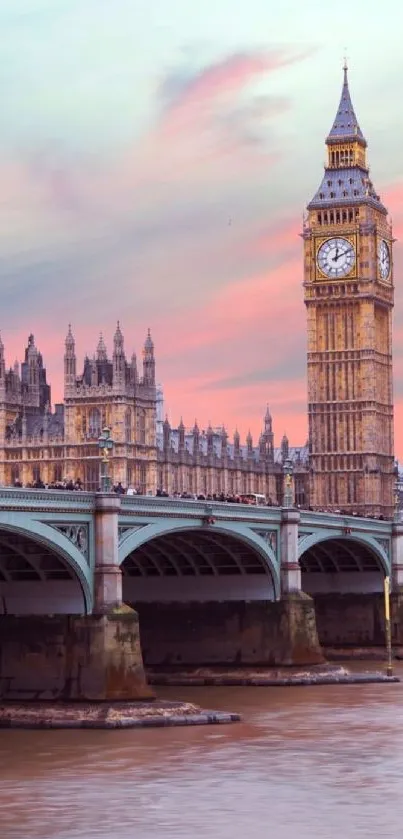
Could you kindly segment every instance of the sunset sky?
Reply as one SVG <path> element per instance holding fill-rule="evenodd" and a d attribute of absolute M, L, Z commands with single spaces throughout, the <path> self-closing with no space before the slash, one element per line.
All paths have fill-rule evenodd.
<path fill-rule="evenodd" d="M 71 321 L 80 367 L 85 353 L 93 354 L 101 330 L 110 353 L 116 321 L 120 320 L 128 356 L 135 349 L 139 356 L 149 326 L 155 343 L 158 381 L 163 385 L 166 409 L 173 425 L 182 417 L 186 425 L 225 424 L 231 436 L 236 426 L 244 437 L 250 427 L 256 443 L 267 402 L 272 412 L 276 444 L 286 430 L 291 443 L 302 445 L 306 439 L 305 311 L 303 306 L 301 225 L 304 208 L 320 184 L 324 160 L 324 140 L 335 115 L 340 96 L 344 52 L 348 54 L 350 89 L 358 119 L 369 144 L 371 178 L 389 209 L 397 239 L 403 239 L 403 142 L 401 26 L 389 26 L 390 15 L 403 15 L 397 2 L 370 13 L 368 1 L 338 0 L 336 20 L 334 4 L 312 0 L 247 0 L 203 0 L 2 0 L 0 15 L 1 332 L 8 365 L 21 356 L 31 330 L 44 357 L 55 401 L 62 399 L 64 337 Z M 403 245 L 395 244 L 395 343 L 396 453 L 403 460 Z"/>

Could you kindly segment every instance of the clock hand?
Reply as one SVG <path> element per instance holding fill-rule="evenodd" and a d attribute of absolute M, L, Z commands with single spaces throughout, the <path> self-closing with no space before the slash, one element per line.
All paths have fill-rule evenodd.
<path fill-rule="evenodd" d="M 338 256 L 336 256 L 334 261 L 338 261 L 339 258 L 343 256 L 352 252 L 352 248 L 349 248 L 339 253 Z"/>

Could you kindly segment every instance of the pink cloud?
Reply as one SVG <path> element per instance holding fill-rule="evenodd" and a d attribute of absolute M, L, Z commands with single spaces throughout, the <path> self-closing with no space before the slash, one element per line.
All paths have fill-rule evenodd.
<path fill-rule="evenodd" d="M 207 102 L 229 91 L 233 92 L 241 89 L 257 77 L 268 72 L 272 72 L 289 64 L 304 60 L 312 51 L 293 53 L 283 50 L 261 53 L 235 53 L 194 73 L 184 74 L 182 79 L 177 74 L 171 97 L 169 94 L 169 75 L 162 86 L 162 90 L 168 91 L 168 110 L 173 110 L 197 103 Z"/>

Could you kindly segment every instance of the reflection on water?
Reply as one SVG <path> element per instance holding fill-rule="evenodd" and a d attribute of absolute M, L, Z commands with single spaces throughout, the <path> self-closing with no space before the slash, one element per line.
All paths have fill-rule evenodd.
<path fill-rule="evenodd" d="M 355 839 L 359 837 L 398 837 L 402 836 L 403 802 L 401 787 L 403 772 L 403 683 L 391 685 L 277 688 L 237 688 L 163 689 L 161 695 L 193 700 L 207 707 L 242 711 L 243 723 L 225 726 L 123 731 L 77 731 L 71 732 L 0 731 L 0 839 L 168 839 L 244 839 L 245 835 L 253 839 Z"/>

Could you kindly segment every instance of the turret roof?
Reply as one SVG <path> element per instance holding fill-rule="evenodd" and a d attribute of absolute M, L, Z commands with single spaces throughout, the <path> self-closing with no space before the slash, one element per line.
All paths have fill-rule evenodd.
<path fill-rule="evenodd" d="M 348 83 L 348 73 L 347 66 L 345 63 L 344 68 L 344 77 L 341 96 L 336 116 L 326 142 L 333 142 L 347 140 L 359 140 L 366 145 L 366 142 L 358 122 L 351 99 Z"/>

